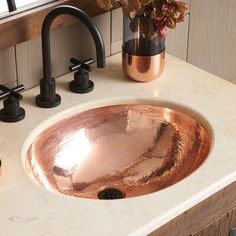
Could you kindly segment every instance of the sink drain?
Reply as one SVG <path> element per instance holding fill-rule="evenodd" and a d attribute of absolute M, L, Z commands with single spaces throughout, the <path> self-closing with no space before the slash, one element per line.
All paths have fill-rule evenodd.
<path fill-rule="evenodd" d="M 100 190 L 99 189 L 98 196 L 97 194 L 98 199 L 104 200 L 108 200 L 119 199 L 125 198 L 125 194 L 121 191 L 119 189 L 113 188 L 104 188 Z"/>

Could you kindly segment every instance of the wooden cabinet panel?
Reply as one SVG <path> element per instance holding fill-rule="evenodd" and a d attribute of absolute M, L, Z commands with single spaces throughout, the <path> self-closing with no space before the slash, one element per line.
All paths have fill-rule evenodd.
<path fill-rule="evenodd" d="M 207 71 L 217 75 L 229 81 L 236 83 L 236 37 L 236 29 L 235 25 L 236 21 L 236 0 L 193 0 L 191 3 L 191 14 L 189 38 L 188 63 L 189 62 Z"/>
<path fill-rule="evenodd" d="M 152 236 L 189 236 L 194 233 L 198 236 L 201 230 L 205 230 L 206 234 L 200 236 L 210 236 L 206 233 L 211 232 L 216 232 L 215 229 L 216 227 L 223 232 L 227 228 L 231 229 L 235 225 L 236 221 L 236 212 L 234 208 L 233 214 L 229 213 L 227 223 L 223 224 L 225 215 L 226 212 L 230 212 L 236 205 L 236 182 L 234 182 L 218 192 L 186 211 L 181 214 L 166 224 L 157 229 L 149 235 Z M 203 229 L 207 226 L 211 225 L 212 221 L 214 225 L 214 229 L 210 228 Z M 219 223 L 215 220 L 222 217 L 223 216 Z M 220 234 L 220 236 L 228 236 L 228 234 Z M 214 234 L 214 236 L 219 236 L 218 234 Z"/>
<path fill-rule="evenodd" d="M 225 214 L 214 221 L 206 226 L 195 233 L 194 233 L 190 236 L 228 236 L 231 229 L 236 226 L 236 208 L 235 208 L 225 213 Z"/>

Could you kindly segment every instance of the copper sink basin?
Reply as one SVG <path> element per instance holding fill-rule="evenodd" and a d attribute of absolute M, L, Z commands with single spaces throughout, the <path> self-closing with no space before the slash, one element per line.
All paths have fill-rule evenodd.
<path fill-rule="evenodd" d="M 76 197 L 95 199 L 113 199 L 133 197 L 155 192 L 172 185 L 194 172 L 205 160 L 209 152 L 211 144 L 211 136 L 205 127 L 197 120 L 179 111 L 159 106 L 134 104 L 136 105 L 117 105 L 97 108 L 79 113 L 55 123 L 41 132 L 31 143 L 24 160 L 27 173 L 37 182 L 48 190 L 59 193 Z"/>

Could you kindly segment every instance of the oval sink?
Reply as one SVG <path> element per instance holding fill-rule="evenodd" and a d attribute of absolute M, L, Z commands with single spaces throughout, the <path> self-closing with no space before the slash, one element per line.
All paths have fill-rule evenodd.
<path fill-rule="evenodd" d="M 208 155 L 211 144 L 211 135 L 199 121 L 179 111 L 159 106 L 134 104 L 136 105 L 117 105 L 98 108 L 82 112 L 60 121 L 43 130 L 32 142 L 28 150 L 24 161 L 27 173 L 42 186 L 48 190 L 76 197 L 95 199 L 113 199 L 133 197 L 155 192 L 176 183 L 192 173 L 201 165 Z"/>

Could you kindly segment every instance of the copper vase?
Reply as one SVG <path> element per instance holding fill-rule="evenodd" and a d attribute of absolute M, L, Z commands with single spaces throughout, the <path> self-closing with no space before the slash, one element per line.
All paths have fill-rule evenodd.
<path fill-rule="evenodd" d="M 126 76 L 131 79 L 140 82 L 148 82 L 156 79 L 159 78 L 162 73 L 163 73 L 164 67 L 165 51 L 157 55 L 151 56 L 139 56 L 131 55 L 127 53 L 123 50 L 122 53 L 122 62 L 123 70 Z"/>
<path fill-rule="evenodd" d="M 152 20 L 146 17 L 142 16 L 138 16 L 133 19 L 124 16 L 123 31 L 123 36 L 122 59 L 123 71 L 127 77 L 133 80 L 141 82 L 146 82 L 151 81 L 160 77 L 163 72 L 164 68 L 165 50 L 165 38 L 159 38 L 156 34 L 156 29 L 153 25 Z"/>

